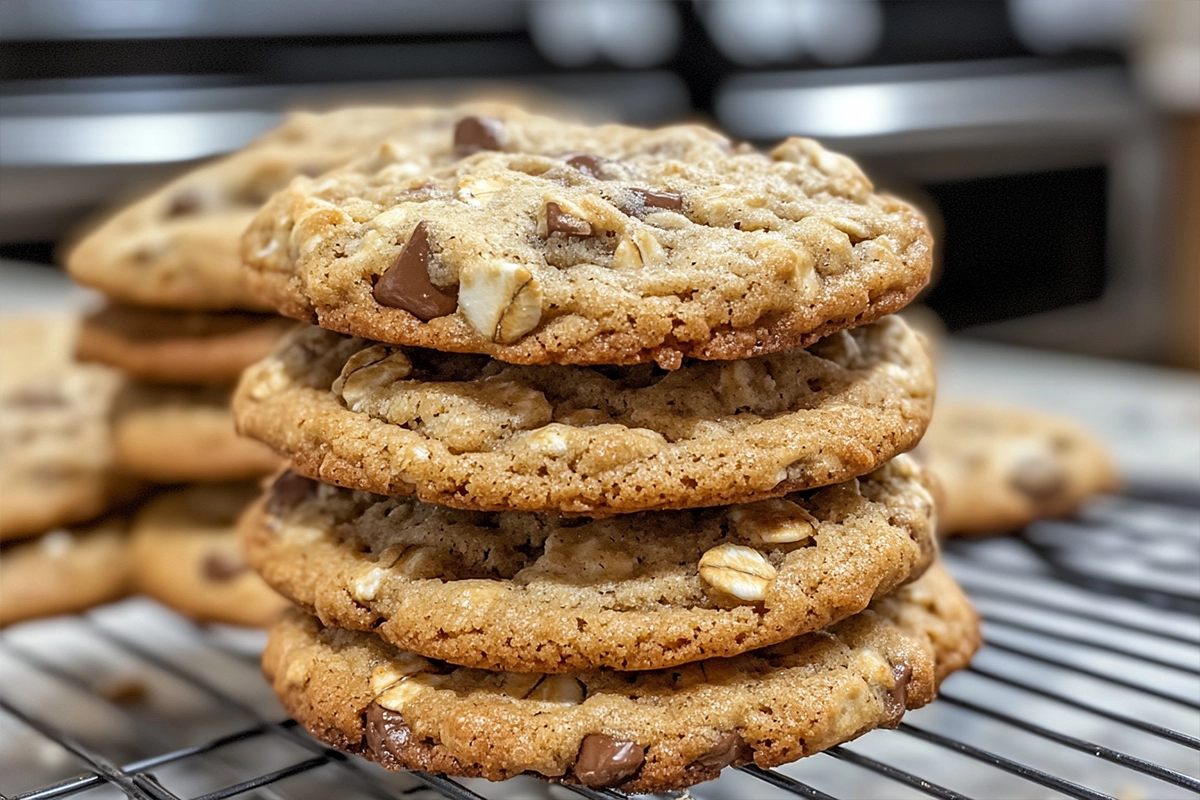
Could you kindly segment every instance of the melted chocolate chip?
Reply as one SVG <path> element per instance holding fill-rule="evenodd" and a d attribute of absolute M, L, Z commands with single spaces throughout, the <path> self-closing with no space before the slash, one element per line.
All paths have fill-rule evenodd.
<path fill-rule="evenodd" d="M 400 713 L 386 709 L 373 702 L 368 708 L 366 715 L 366 736 L 368 745 L 378 758 L 385 753 L 390 755 L 403 764 L 407 761 L 402 755 L 413 735 Z"/>
<path fill-rule="evenodd" d="M 550 202 L 546 203 L 546 212 L 547 228 L 549 232 L 559 232 L 574 236 L 586 237 L 592 235 L 593 231 L 591 224 L 586 221 L 572 215 L 565 213 L 557 203 Z"/>
<path fill-rule="evenodd" d="M 590 154 L 578 154 L 567 159 L 566 163 L 581 172 L 594 178 L 602 178 L 602 169 L 606 159 Z"/>
<path fill-rule="evenodd" d="M 274 516 L 281 516 L 296 506 L 308 499 L 315 496 L 319 485 L 318 482 L 289 470 L 281 474 L 272 484 L 266 506 L 266 512 Z"/>
<path fill-rule="evenodd" d="M 892 700 L 902 709 L 906 708 L 907 704 L 907 690 L 912 674 L 912 670 L 910 665 L 901 663 L 892 666 L 892 671 L 894 678 L 894 684 L 890 692 Z"/>
<path fill-rule="evenodd" d="M 1009 481 L 1012 486 L 1036 503 L 1044 503 L 1060 495 L 1067 487 L 1067 476 L 1059 463 L 1047 455 L 1034 454 L 1020 459 L 1012 466 Z"/>
<path fill-rule="evenodd" d="M 457 287 L 441 288 L 432 283 L 429 273 L 429 267 L 434 257 L 430 247 L 427 222 L 421 221 L 416 227 L 394 262 L 378 280 L 373 290 L 373 296 L 380 305 L 402 309 L 425 321 L 453 313 L 457 307 Z"/>
<path fill-rule="evenodd" d="M 228 582 L 247 570 L 247 565 L 241 560 L 224 553 L 214 551 L 207 555 L 202 564 L 203 575 L 206 579 L 216 582 Z"/>
<path fill-rule="evenodd" d="M 633 188 L 628 190 L 631 199 L 623 209 L 627 214 L 639 216 L 651 209 L 663 209 L 675 211 L 681 211 L 683 207 L 683 200 L 680 194 L 669 192 L 662 192 L 644 189 Z"/>
<path fill-rule="evenodd" d="M 694 764 L 705 769 L 723 769 L 743 757 L 743 753 L 747 745 L 739 733 L 732 731 L 727 733 L 706 753 L 697 758 Z"/>
<path fill-rule="evenodd" d="M 907 708 L 907 693 L 912 674 L 911 665 L 901 663 L 892 665 L 892 671 L 894 682 L 889 694 L 887 702 L 892 724 L 898 724 Z"/>
<path fill-rule="evenodd" d="M 645 756 L 645 748 L 633 742 L 619 740 L 604 734 L 590 734 L 583 739 L 574 768 L 575 777 L 584 785 L 595 788 L 611 786 L 618 784 L 633 776 L 643 764 Z"/>
<path fill-rule="evenodd" d="M 201 197 L 197 191 L 190 189 L 184 189 L 175 194 L 172 198 L 167 210 L 167 217 L 174 217 L 181 216 L 193 213 L 200 209 L 201 205 Z"/>
<path fill-rule="evenodd" d="M 470 155 L 484 150 L 497 151 L 502 149 L 503 124 L 499 120 L 470 116 L 459 120 L 455 127 L 454 134 L 454 142 L 455 152 L 461 156 Z"/>

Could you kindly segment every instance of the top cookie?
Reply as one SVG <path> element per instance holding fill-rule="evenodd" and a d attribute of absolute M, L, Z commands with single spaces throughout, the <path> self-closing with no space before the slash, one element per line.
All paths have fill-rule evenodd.
<path fill-rule="evenodd" d="M 112 216 L 77 245 L 66 260 L 74 279 L 99 289 L 117 302 L 187 310 L 267 310 L 271 308 L 248 291 L 239 265 L 238 238 L 260 205 L 298 174 L 317 175 L 361 153 L 386 135 L 395 134 L 419 141 L 422 129 L 429 125 L 439 131 L 451 124 L 446 112 L 429 109 L 349 108 L 325 114 L 294 113 L 281 125 L 243 149 L 186 174 Z"/>
<path fill-rule="evenodd" d="M 372 154 L 318 179 L 299 178 L 262 208 L 242 239 L 251 288 L 282 313 L 374 340 L 459 352 L 479 352 L 512 363 L 632 364 L 653 360 L 667 368 L 679 367 L 682 357 L 736 359 L 804 346 L 832 332 L 900 309 L 925 285 L 931 268 L 930 235 L 919 212 L 899 200 L 878 195 L 855 163 L 807 139 L 791 138 L 766 155 L 700 126 L 679 126 L 650 130 L 615 125 L 588 127 L 535 116 L 500 106 L 485 115 L 462 111 L 440 140 L 391 139 Z"/>

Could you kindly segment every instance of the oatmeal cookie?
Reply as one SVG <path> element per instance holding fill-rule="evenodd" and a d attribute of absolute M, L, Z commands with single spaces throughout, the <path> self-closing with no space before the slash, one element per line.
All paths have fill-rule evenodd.
<path fill-rule="evenodd" d="M 0 322 L 0 540 L 37 534 L 58 526 L 92 519 L 121 498 L 136 491 L 135 485 L 115 473 L 110 410 L 122 383 L 119 374 L 104 367 L 70 363 L 70 354 L 75 342 L 76 320 L 63 316 L 13 316 Z"/>
<path fill-rule="evenodd" d="M 251 287 L 279 312 L 331 329 L 380 341 L 449 351 L 483 353 L 505 362 L 524 364 L 630 364 L 650 361 L 675 369 L 683 357 L 729 360 L 793 349 L 901 308 L 926 284 L 931 270 L 931 240 L 924 219 L 911 205 L 878 193 L 854 162 L 807 139 L 790 138 L 766 154 L 695 124 L 649 130 L 617 125 L 588 127 L 501 107 L 485 113 L 463 108 L 441 138 L 391 138 L 372 153 L 317 179 L 298 178 L 263 207 L 242 238 Z"/>
<path fill-rule="evenodd" d="M 777 497 L 793 491 L 836 483 L 871 471 L 918 442 L 931 413 L 935 378 L 921 343 L 898 318 L 889 318 L 826 338 L 810 347 L 735 362 L 691 361 L 671 372 L 650 364 L 627 366 L 517 366 L 470 354 L 449 354 L 373 343 L 313 328 L 296 331 L 274 354 L 245 372 L 233 401 L 238 428 L 290 457 L 297 472 L 342 486 L 387 495 L 415 495 L 426 502 L 470 509 L 548 511 L 601 516 L 647 510 L 718 505 Z"/>
<path fill-rule="evenodd" d="M 115 402 L 114 419 L 115 464 L 120 471 L 146 481 L 165 483 L 200 481 L 213 482 L 249 479 L 272 473 L 279 468 L 281 459 L 261 443 L 239 436 L 235 431 L 229 405 L 230 388 L 226 387 L 205 387 L 129 384 L 123 388 Z"/>
<path fill-rule="evenodd" d="M 716 656 L 731 656 L 810 632 L 863 610 L 872 600 L 919 576 L 934 558 L 933 500 L 914 461 L 904 454 L 868 476 L 821 489 L 754 503 L 698 510 L 649 512 L 592 520 L 513 512 L 470 512 L 320 485 L 289 471 L 276 480 L 271 492 L 240 523 L 248 560 L 274 587 L 332 626 L 375 632 L 398 647 L 461 665 L 521 672 L 559 672 L 600 667 L 628 670 L 655 669 Z"/>
<path fill-rule="evenodd" d="M 0 550 L 0 626 L 35 618 L 75 612 L 122 597 L 131 589 L 127 528 L 124 523 L 112 521 L 89 529 L 77 530 L 56 529 L 30 540 L 5 544 Z"/>
<path fill-rule="evenodd" d="M 102 363 L 118 368 L 132 379 L 155 383 L 225 385 L 235 383 L 244 368 L 270 354 L 280 340 L 297 323 L 276 316 L 236 312 L 180 312 L 110 304 L 83 319 L 75 356 L 81 361 Z"/>
<path fill-rule="evenodd" d="M 966 664 L 979 644 L 978 621 L 965 596 L 938 564 L 922 577 L 859 614 L 829 628 L 731 658 L 715 658 L 675 668 L 632 673 L 597 670 L 551 675 L 487 671 L 453 666 L 395 648 L 372 634 L 324 627 L 315 619 L 295 611 L 272 630 L 262 665 L 286 709 L 316 737 L 339 749 L 363 755 L 391 769 L 406 768 L 499 780 L 522 774 L 639 794 L 677 789 L 714 778 L 726 766 L 752 763 L 766 769 L 823 750 L 879 727 L 895 727 L 906 710 L 930 703 L 942 678 Z"/>
<path fill-rule="evenodd" d="M 1109 451 L 1095 436 L 1072 421 L 1036 411 L 963 401 L 940 401 L 927 434 L 917 452 L 937 476 L 944 496 L 938 508 L 939 530 L 952 536 L 1016 530 L 1037 519 L 1070 516 L 1091 495 L 1117 490 L 1120 482 Z"/>
<path fill-rule="evenodd" d="M 362 106 L 321 114 L 293 113 L 279 126 L 241 150 L 192 170 L 146 197 L 116 212 L 79 242 L 67 255 L 67 266 L 75 280 L 99 289 L 119 303 L 185 310 L 270 310 L 270 305 L 257 298 L 246 286 L 239 255 L 239 237 L 261 205 L 297 175 L 319 175 L 363 152 L 390 133 L 416 141 L 429 127 L 439 133 L 453 124 L 445 110 Z"/>
<path fill-rule="evenodd" d="M 238 517 L 261 492 L 256 483 L 200 485 L 164 494 L 151 501 L 135 517 L 132 528 L 131 553 L 134 577 L 138 590 L 198 620 L 261 627 L 273 623 L 288 604 L 245 564 L 235 526 Z"/>

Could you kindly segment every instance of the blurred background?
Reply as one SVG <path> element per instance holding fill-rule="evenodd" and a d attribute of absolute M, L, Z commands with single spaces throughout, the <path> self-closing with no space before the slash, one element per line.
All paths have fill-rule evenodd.
<path fill-rule="evenodd" d="M 325 108 L 355 102 L 443 100 L 514 85 L 643 125 L 693 118 L 718 124 L 734 136 L 765 145 L 788 135 L 810 135 L 859 159 L 878 184 L 917 201 L 930 216 L 939 240 L 940 277 L 925 299 L 952 332 L 1039 347 L 1196 368 L 1200 362 L 1200 0 L 585 0 L 3 0 L 0 17 L 0 257 L 51 264 L 59 240 L 98 208 L 244 143 L 276 123 L 286 108 Z"/>

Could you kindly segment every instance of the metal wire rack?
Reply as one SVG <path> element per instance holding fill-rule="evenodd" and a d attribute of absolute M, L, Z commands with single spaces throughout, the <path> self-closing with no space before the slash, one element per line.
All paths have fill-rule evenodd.
<path fill-rule="evenodd" d="M 1076 520 L 1032 525 L 1020 536 L 948 543 L 945 559 L 984 615 L 986 644 L 969 669 L 948 679 L 936 704 L 909 714 L 897 731 L 880 731 L 776 771 L 745 767 L 690 791 L 697 800 L 745 798 L 1028 798 L 1055 797 L 1132 800 L 1200 796 L 1200 494 L 1141 490 L 1092 502 Z M 129 796 L 142 799 L 317 798 L 620 798 L 614 791 L 552 786 L 524 777 L 500 785 L 420 773 L 393 774 L 322 746 L 287 719 L 257 672 L 258 634 L 193 624 L 146 600 L 135 599 L 73 617 L 16 627 L 0 635 L 0 797 L 12 800 Z"/>

